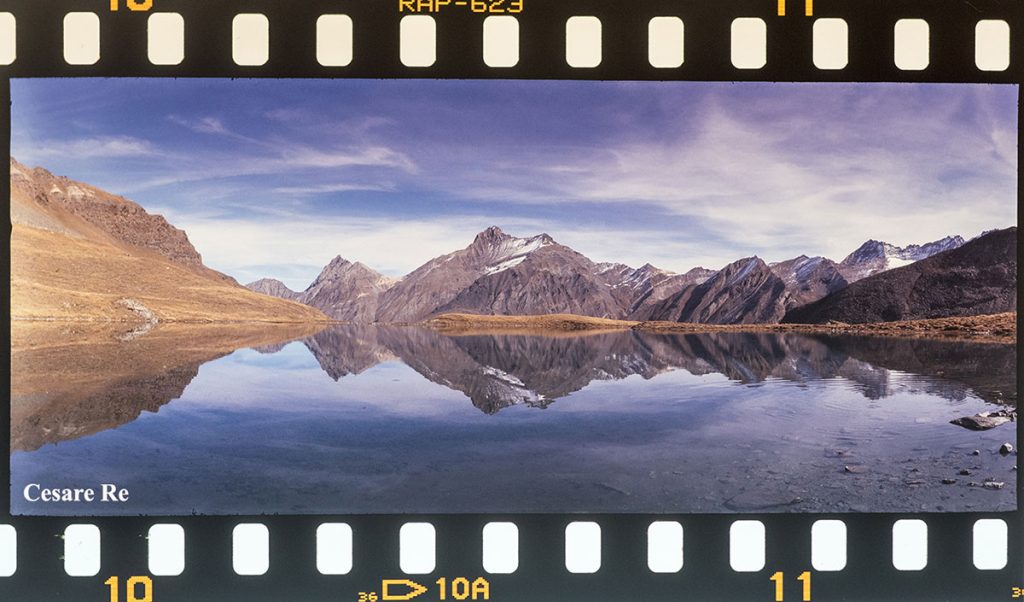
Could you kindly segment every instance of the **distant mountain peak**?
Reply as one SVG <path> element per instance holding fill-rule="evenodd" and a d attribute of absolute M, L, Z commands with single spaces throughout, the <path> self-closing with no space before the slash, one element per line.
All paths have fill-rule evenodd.
<path fill-rule="evenodd" d="M 753 271 L 762 267 L 767 270 L 767 264 L 761 259 L 757 255 L 749 257 L 743 258 L 733 262 L 726 266 L 710 279 L 726 279 L 726 286 L 730 286 L 744 279 Z"/>
<path fill-rule="evenodd" d="M 350 266 L 354 265 L 349 261 L 339 255 L 333 258 L 321 271 L 315 280 L 311 287 L 322 281 L 335 277 L 347 270 Z"/>
<path fill-rule="evenodd" d="M 849 255 L 841 261 L 841 265 L 851 265 L 875 259 L 882 259 L 886 257 L 888 249 L 896 249 L 893 245 L 874 239 L 869 239 Z"/>
<path fill-rule="evenodd" d="M 495 225 L 493 225 L 477 234 L 473 242 L 474 245 L 481 244 L 491 244 L 513 238 L 512 236 L 507 234 L 499 227 Z"/>
<path fill-rule="evenodd" d="M 646 263 L 635 270 L 635 274 L 650 275 L 664 275 L 668 276 L 675 275 L 673 272 L 659 268 L 650 263 Z"/>
<path fill-rule="evenodd" d="M 942 252 L 958 248 L 966 242 L 960 235 L 951 235 L 940 239 L 920 245 L 916 244 L 899 247 L 889 243 L 872 239 L 865 242 L 839 264 L 848 281 L 853 282 L 865 277 L 887 270 L 904 266 Z"/>
<path fill-rule="evenodd" d="M 292 290 L 279 280 L 271 278 L 262 278 L 244 285 L 246 288 L 255 292 L 275 297 L 292 300 L 296 300 L 300 293 Z"/>
<path fill-rule="evenodd" d="M 912 244 L 905 247 L 898 247 L 890 243 L 873 239 L 868 240 L 841 262 L 842 265 L 850 265 L 873 259 L 894 258 L 906 261 L 916 261 L 930 256 L 936 253 L 962 246 L 965 241 L 960 235 L 952 235 L 924 244 Z"/>

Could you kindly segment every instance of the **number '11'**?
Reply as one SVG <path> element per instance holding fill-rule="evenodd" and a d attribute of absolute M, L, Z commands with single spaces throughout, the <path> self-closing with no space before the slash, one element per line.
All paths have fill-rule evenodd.
<path fill-rule="evenodd" d="M 784 598 L 784 587 L 783 589 L 784 576 L 783 572 L 779 571 L 773 574 L 769 579 L 775 583 L 775 602 L 783 602 Z M 797 579 L 802 582 L 803 586 L 802 597 L 803 602 L 810 602 L 811 598 L 811 574 L 808 570 L 798 575 Z"/>

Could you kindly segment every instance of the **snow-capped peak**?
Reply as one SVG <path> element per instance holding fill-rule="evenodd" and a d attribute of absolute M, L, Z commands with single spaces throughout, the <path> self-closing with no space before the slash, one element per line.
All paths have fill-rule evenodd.
<path fill-rule="evenodd" d="M 886 269 L 898 267 L 921 260 L 941 252 L 957 248 L 963 245 L 965 241 L 960 235 L 954 235 L 921 245 L 913 244 L 903 247 L 898 247 L 889 243 L 875 240 L 870 240 L 866 242 L 842 261 L 842 265 L 855 265 L 877 260 L 884 260 Z"/>
<path fill-rule="evenodd" d="M 477 236 L 472 246 L 476 252 L 480 253 L 485 261 L 485 267 L 483 273 L 486 275 L 498 273 L 520 264 L 531 254 L 544 247 L 556 244 L 548 234 L 541 234 L 527 238 L 519 238 L 506 234 L 496 226 L 492 226 Z"/>

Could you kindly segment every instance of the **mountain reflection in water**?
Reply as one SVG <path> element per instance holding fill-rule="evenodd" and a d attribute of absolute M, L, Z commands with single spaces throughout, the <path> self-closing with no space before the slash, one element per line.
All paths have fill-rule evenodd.
<path fill-rule="evenodd" d="M 339 326 L 312 333 L 174 328 L 165 326 L 126 342 L 106 332 L 61 333 L 38 325 L 12 339 L 12 511 L 33 514 L 156 514 L 278 512 L 408 512 L 589 511 L 628 512 L 1005 510 L 1015 508 L 1015 456 L 1002 457 L 993 450 L 1013 437 L 1014 424 L 979 433 L 948 424 L 949 419 L 1016 403 L 1016 353 L 1013 345 L 940 340 L 759 333 L 663 335 L 626 331 L 592 334 L 451 336 L 412 327 Z M 132 501 L 122 507 L 29 504 L 20 495 L 21 487 L 34 481 L 49 486 L 88 486 L 110 481 L 132 489 Z M 1000 490 L 970 485 L 987 477 L 1007 484 Z M 976 477 L 955 476 L 965 467 Z"/>

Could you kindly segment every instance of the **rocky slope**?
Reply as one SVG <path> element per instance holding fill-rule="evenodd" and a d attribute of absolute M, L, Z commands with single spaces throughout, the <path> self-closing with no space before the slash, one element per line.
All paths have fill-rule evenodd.
<path fill-rule="evenodd" d="M 381 295 L 395 284 L 395 280 L 384 276 L 358 262 L 353 263 L 341 257 L 337 256 L 325 267 L 309 287 L 295 297 L 298 301 L 319 309 L 332 318 L 339 320 L 365 323 L 374 322 Z"/>
<path fill-rule="evenodd" d="M 632 320 L 646 320 L 655 306 L 670 296 L 689 286 L 705 283 L 716 271 L 698 267 L 690 270 L 683 274 L 677 274 L 656 268 L 650 264 L 645 265 L 631 272 L 627 281 L 630 294 L 625 303 L 625 318 Z"/>
<path fill-rule="evenodd" d="M 168 321 L 250 321 L 273 322 L 324 321 L 327 317 L 311 307 L 250 292 L 226 275 L 206 267 L 183 231 L 170 225 L 162 216 L 149 214 L 138 204 L 88 185 L 55 175 L 41 168 L 29 169 L 11 158 L 11 315 L 15 319 L 109 320 L 152 323 Z"/>
<path fill-rule="evenodd" d="M 777 322 L 785 313 L 784 304 L 786 292 L 786 285 L 759 257 L 750 257 L 734 262 L 723 268 L 703 283 L 689 286 L 669 297 L 654 307 L 648 319 L 657 321 L 694 322 L 717 324 L 740 324 Z"/>
<path fill-rule="evenodd" d="M 824 257 L 809 257 L 803 255 L 786 261 L 775 263 L 770 266 L 773 273 L 783 280 L 786 287 L 787 295 L 784 304 L 787 310 L 799 306 L 818 300 L 847 286 L 848 282 L 842 275 L 836 263 Z"/>
<path fill-rule="evenodd" d="M 991 314 L 1016 310 L 1017 232 L 1014 227 L 985 234 L 962 245 L 910 264 L 867 277 L 821 300 L 789 311 L 784 318 L 785 323 L 822 323 L 830 321 L 858 323 Z"/>

